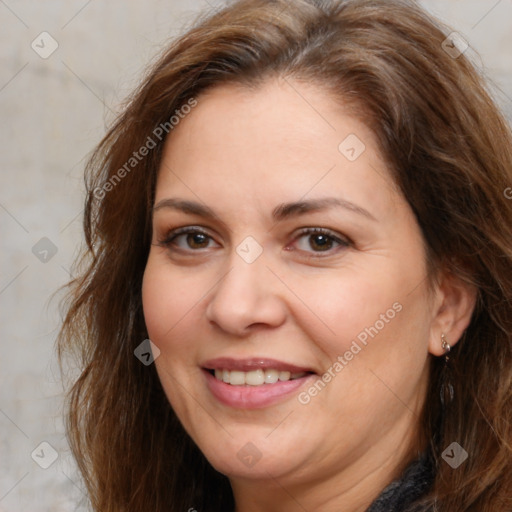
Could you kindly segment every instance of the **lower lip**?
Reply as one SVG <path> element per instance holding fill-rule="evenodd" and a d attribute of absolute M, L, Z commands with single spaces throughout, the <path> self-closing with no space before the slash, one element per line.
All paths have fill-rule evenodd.
<path fill-rule="evenodd" d="M 208 387 L 212 394 L 222 403 L 231 407 L 243 409 L 254 409 L 263 408 L 275 404 L 298 389 L 309 379 L 315 375 L 310 374 L 304 377 L 287 381 L 279 381 L 273 384 L 263 384 L 258 386 L 242 385 L 231 385 L 219 380 L 206 370 L 202 370 L 206 377 Z"/>

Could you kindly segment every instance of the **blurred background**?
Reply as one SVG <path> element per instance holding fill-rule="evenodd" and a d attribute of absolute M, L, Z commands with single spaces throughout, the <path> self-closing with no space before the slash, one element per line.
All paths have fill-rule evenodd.
<path fill-rule="evenodd" d="M 63 390 L 54 345 L 59 325 L 58 298 L 51 300 L 52 294 L 69 279 L 70 268 L 82 239 L 81 228 L 84 162 L 119 110 L 121 101 L 137 84 L 144 68 L 169 40 L 189 26 L 200 12 L 216 9 L 223 5 L 222 0 L 65 0 L 0 0 L 0 246 L 0 347 L 0 512 L 87 511 L 83 489 L 66 442 L 62 418 Z M 454 28 L 470 46 L 465 52 L 491 80 L 496 100 L 510 121 L 512 116 L 512 0 L 423 0 L 421 4 Z"/>

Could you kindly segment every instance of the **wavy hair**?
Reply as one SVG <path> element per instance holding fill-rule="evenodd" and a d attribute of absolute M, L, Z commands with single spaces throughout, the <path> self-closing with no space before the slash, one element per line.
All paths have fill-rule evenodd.
<path fill-rule="evenodd" d="M 199 21 L 182 36 L 173 42 L 153 65 L 91 157 L 86 170 L 85 243 L 67 298 L 58 347 L 62 367 L 68 354 L 77 355 L 80 374 L 69 390 L 67 405 L 67 435 L 95 512 L 185 511 L 194 508 L 201 511 L 226 512 L 235 510 L 228 478 L 215 471 L 185 432 L 166 398 L 153 365 L 147 367 L 134 357 L 134 350 L 147 336 L 142 310 L 141 283 L 151 241 L 151 217 L 156 179 L 165 138 L 154 133 L 161 126 L 172 135 L 172 118 L 209 88 L 231 82 L 254 88 L 274 76 L 290 77 L 317 85 L 345 105 L 374 132 L 394 180 L 414 211 L 425 241 L 431 279 L 439 269 L 451 273 L 476 287 L 478 296 L 471 323 L 451 353 L 450 381 L 454 399 L 443 409 L 439 399 L 445 372 L 442 359 L 431 357 L 428 391 L 421 424 L 435 462 L 436 476 L 432 487 L 421 503 L 427 509 L 442 512 L 510 512 L 512 508 L 512 188 L 512 139 L 509 127 L 486 90 L 485 82 L 466 57 L 449 52 L 444 42 L 450 30 L 414 4 L 404 0 L 294 0 L 292 7 L 286 0 L 241 0 Z M 442 451 L 455 440 L 469 453 L 469 459 L 455 471 L 441 459 Z"/>

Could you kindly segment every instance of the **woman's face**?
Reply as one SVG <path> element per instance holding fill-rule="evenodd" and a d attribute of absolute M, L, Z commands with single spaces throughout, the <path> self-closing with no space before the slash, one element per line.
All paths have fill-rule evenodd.
<path fill-rule="evenodd" d="M 199 97 L 197 106 L 174 128 L 166 144 L 156 190 L 152 244 L 142 286 L 144 311 L 149 337 L 161 352 L 155 363 L 165 393 L 185 428 L 215 468 L 232 478 L 232 482 L 276 478 L 282 485 L 316 480 L 323 481 L 352 468 L 345 476 L 345 486 L 383 464 L 403 458 L 413 446 L 427 382 L 428 345 L 432 327 L 432 300 L 427 290 L 425 254 L 419 229 L 408 203 L 393 184 L 370 129 L 339 107 L 322 89 L 290 80 L 270 82 L 255 92 L 232 85 L 218 87 Z"/>

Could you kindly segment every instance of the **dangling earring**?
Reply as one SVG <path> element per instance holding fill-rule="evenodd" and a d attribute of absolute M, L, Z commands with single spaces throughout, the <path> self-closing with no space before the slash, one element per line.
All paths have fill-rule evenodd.
<path fill-rule="evenodd" d="M 444 351 L 445 357 L 445 362 L 448 363 L 449 359 L 449 354 L 451 350 L 451 347 L 446 340 L 446 337 L 444 333 L 442 333 L 441 336 L 441 344 Z"/>
<path fill-rule="evenodd" d="M 451 347 L 447 341 L 444 333 L 441 334 L 441 344 L 444 351 L 444 356 L 445 360 L 444 367 L 441 374 L 440 398 L 443 409 L 444 409 L 446 404 L 448 404 L 452 402 L 454 398 L 454 391 L 453 387 L 451 383 L 450 374 L 450 359 L 449 354 L 451 350 Z"/>

